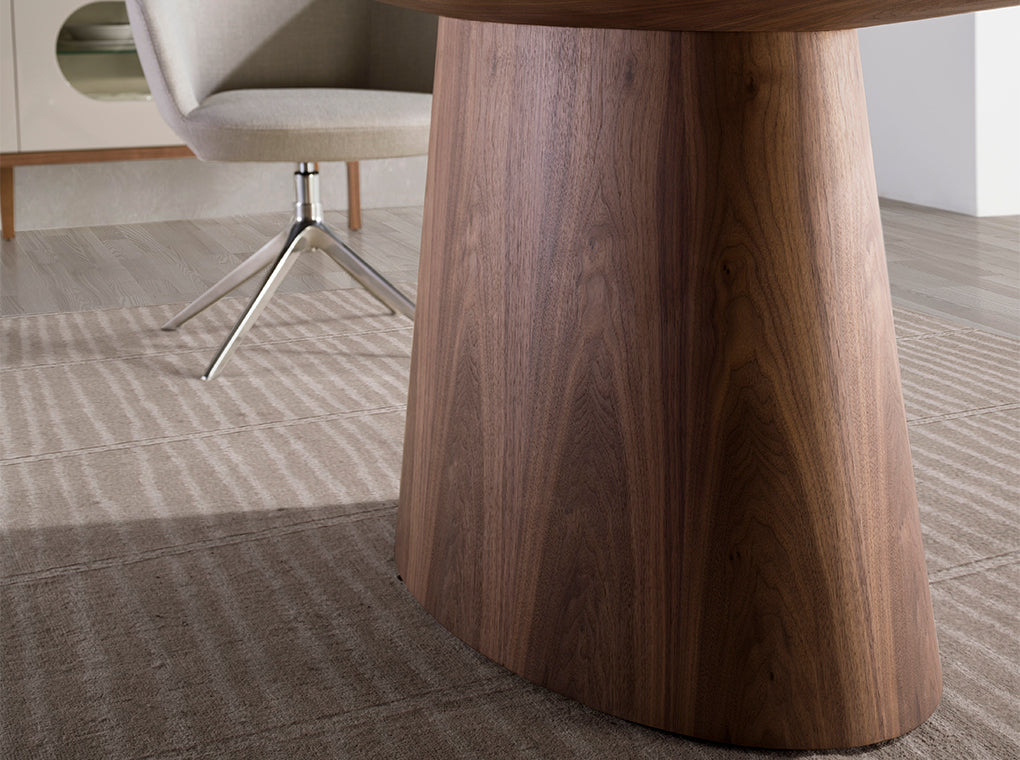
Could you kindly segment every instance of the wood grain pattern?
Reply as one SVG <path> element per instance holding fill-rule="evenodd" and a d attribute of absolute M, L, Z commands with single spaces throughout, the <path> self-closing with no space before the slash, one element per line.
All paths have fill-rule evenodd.
<path fill-rule="evenodd" d="M 725 0 L 558 0 L 382 0 L 387 3 L 450 17 L 481 21 L 594 28 L 646 29 L 685 31 L 814 31 L 856 28 L 1017 5 L 1016 0 Z"/>
<path fill-rule="evenodd" d="M 194 153 L 184 145 L 168 146 L 77 150 L 45 151 L 10 153 L 0 153 L 0 166 L 22 166 L 136 160 L 145 160 L 194 157 Z"/>
<path fill-rule="evenodd" d="M 396 551 L 406 585 L 438 621 L 472 646 L 530 680 L 627 719 L 706 739 L 765 747 L 812 748 L 866 745 L 902 734 L 927 719 L 939 701 L 941 680 L 906 430 L 855 34 L 718 34 L 576 30 L 442 20 Z"/>

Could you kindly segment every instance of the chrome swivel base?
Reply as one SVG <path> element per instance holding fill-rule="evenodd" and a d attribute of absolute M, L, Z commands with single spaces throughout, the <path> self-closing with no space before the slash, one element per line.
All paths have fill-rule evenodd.
<path fill-rule="evenodd" d="M 254 323 L 302 251 L 315 248 L 324 251 L 370 293 L 393 312 L 414 318 L 414 304 L 353 251 L 324 223 L 320 198 L 318 167 L 313 163 L 299 163 L 294 176 L 297 196 L 295 218 L 289 229 L 281 232 L 166 323 L 162 329 L 173 330 L 263 270 L 270 267 L 262 286 L 253 297 L 203 376 L 202 380 L 212 380 L 218 375 L 244 335 Z"/>

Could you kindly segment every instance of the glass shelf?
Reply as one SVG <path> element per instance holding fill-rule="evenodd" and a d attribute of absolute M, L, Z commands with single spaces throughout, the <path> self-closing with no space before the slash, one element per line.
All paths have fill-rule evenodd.
<path fill-rule="evenodd" d="M 136 49 L 133 43 L 121 44 L 116 46 L 102 47 L 68 41 L 60 41 L 57 45 L 56 52 L 58 56 L 69 55 L 97 55 L 124 54 L 137 55 Z"/>
<path fill-rule="evenodd" d="M 56 56 L 61 72 L 70 86 L 89 98 L 105 101 L 126 101 L 151 99 L 127 20 L 125 2 L 106 1 L 89 3 L 75 10 L 67 19 L 59 32 L 55 47 Z"/>

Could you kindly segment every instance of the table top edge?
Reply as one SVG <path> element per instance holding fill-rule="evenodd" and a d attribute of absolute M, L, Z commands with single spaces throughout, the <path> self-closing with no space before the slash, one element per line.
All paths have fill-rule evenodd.
<path fill-rule="evenodd" d="M 380 0 L 385 3 L 463 20 L 548 26 L 676 31 L 761 32 L 831 31 L 881 25 L 1020 5 L 1020 0 L 757 0 L 575 0 Z"/>

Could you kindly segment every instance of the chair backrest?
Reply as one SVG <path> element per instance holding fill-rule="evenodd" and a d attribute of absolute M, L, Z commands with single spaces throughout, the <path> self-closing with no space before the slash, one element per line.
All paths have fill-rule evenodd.
<path fill-rule="evenodd" d="M 430 90 L 435 47 L 436 17 L 365 0 L 127 0 L 128 12 L 145 73 L 164 118 L 172 125 L 210 95 L 224 90 L 293 87 L 333 87 Z"/>
<path fill-rule="evenodd" d="M 369 62 L 367 86 L 373 89 L 393 90 L 415 92 L 432 92 L 438 25 L 438 16 L 369 0 Z"/>

